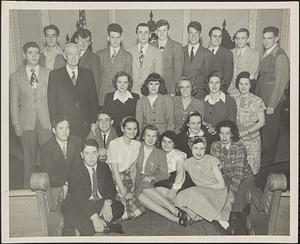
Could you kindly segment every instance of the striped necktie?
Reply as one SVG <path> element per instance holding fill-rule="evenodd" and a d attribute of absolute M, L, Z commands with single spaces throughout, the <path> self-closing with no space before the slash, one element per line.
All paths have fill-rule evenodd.
<path fill-rule="evenodd" d="M 72 75 L 71 79 L 74 85 L 76 85 L 76 79 L 77 81 L 76 75 L 74 70 L 72 73 Z"/>
<path fill-rule="evenodd" d="M 100 199 L 98 194 L 97 191 L 97 187 L 98 183 L 97 180 L 97 176 L 95 168 L 93 166 L 92 171 L 92 183 L 93 181 L 92 188 L 92 195 L 94 200 L 98 200 Z"/>
<path fill-rule="evenodd" d="M 61 148 L 64 156 L 65 160 L 67 159 L 67 147 L 66 143 L 63 143 Z"/>
<path fill-rule="evenodd" d="M 113 49 L 113 52 L 111 58 L 112 63 L 114 63 L 115 59 L 117 55 L 117 53 L 115 49 Z"/>
<path fill-rule="evenodd" d="M 190 57 L 190 61 L 192 62 L 194 58 L 194 47 L 191 48 Z"/>
<path fill-rule="evenodd" d="M 139 60 L 140 66 L 141 68 L 143 64 L 144 56 L 143 47 L 141 47 L 139 54 Z"/>
<path fill-rule="evenodd" d="M 33 89 L 37 88 L 37 84 L 38 80 L 36 74 L 35 73 L 35 69 L 33 68 L 32 67 L 31 72 L 32 72 L 30 80 L 30 85 L 31 85 Z"/>

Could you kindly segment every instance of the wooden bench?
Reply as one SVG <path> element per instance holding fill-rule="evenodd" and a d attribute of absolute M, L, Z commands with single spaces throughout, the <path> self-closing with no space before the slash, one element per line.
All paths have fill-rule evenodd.
<path fill-rule="evenodd" d="M 260 188 L 255 188 L 251 189 L 248 193 L 248 199 L 251 206 L 250 213 L 247 219 L 247 227 L 249 234 L 254 235 L 289 235 L 289 222 L 290 204 L 289 193 L 281 193 L 287 189 L 287 180 L 285 174 L 279 174 L 271 173 L 268 175 L 267 182 L 263 193 Z"/>
<path fill-rule="evenodd" d="M 31 190 L 13 190 L 9 192 L 9 231 L 10 237 L 22 237 L 45 236 L 61 236 L 63 227 L 63 215 L 62 217 L 60 206 L 62 198 L 61 193 L 62 195 L 61 187 L 50 188 L 48 174 L 39 172 L 37 173 L 33 173 L 31 177 Z"/>

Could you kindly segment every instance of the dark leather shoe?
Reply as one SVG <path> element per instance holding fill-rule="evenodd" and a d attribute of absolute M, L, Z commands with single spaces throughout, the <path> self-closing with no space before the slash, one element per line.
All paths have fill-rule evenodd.
<path fill-rule="evenodd" d="M 121 224 L 108 224 L 104 231 L 104 233 L 112 233 L 112 232 L 116 233 L 123 234 L 125 233 L 123 229 Z"/>

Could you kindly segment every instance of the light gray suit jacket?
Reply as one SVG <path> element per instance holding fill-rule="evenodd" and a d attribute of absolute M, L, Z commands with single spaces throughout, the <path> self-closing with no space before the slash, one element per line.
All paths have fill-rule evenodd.
<path fill-rule="evenodd" d="M 140 67 L 139 58 L 139 54 L 138 45 L 136 44 L 126 50 L 131 53 L 133 57 L 132 69 L 132 73 L 133 83 L 132 92 L 137 93 L 141 96 L 141 88 L 144 82 L 149 74 L 154 72 L 159 73 L 161 76 L 163 67 L 162 62 L 162 55 L 161 51 L 157 48 L 149 44 L 145 54 L 142 67 Z"/>
<path fill-rule="evenodd" d="M 11 75 L 10 80 L 10 110 L 12 122 L 13 126 L 20 125 L 23 130 L 34 130 L 36 123 L 36 119 L 38 118 L 43 128 L 47 129 L 50 128 L 50 122 L 48 106 L 47 101 L 47 90 L 49 74 L 49 70 L 41 66 L 39 67 L 38 82 L 36 92 L 32 90 L 24 65 L 22 65 Z"/>
<path fill-rule="evenodd" d="M 169 93 L 175 94 L 176 83 L 179 81 L 182 75 L 184 58 L 183 52 L 181 44 L 175 41 L 170 38 L 167 39 L 166 45 L 162 54 L 163 58 L 163 70 L 162 75 L 165 80 L 168 92 Z M 151 44 L 159 49 L 159 45 L 157 41 L 153 43 Z"/>

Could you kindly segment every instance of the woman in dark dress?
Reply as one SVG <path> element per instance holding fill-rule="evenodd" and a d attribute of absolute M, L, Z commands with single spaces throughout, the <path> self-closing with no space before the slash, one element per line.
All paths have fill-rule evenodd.
<path fill-rule="evenodd" d="M 210 149 L 210 147 L 212 143 L 217 137 L 215 133 L 213 131 L 211 134 L 206 126 L 204 126 L 202 117 L 200 113 L 196 111 L 192 111 L 187 117 L 186 121 L 183 125 L 181 129 L 181 131 L 177 136 L 177 143 L 178 149 L 186 153 L 188 158 L 192 157 L 192 153 L 188 143 L 190 139 L 188 139 L 196 136 L 205 137 L 207 142 L 206 151 L 209 155 Z"/>
<path fill-rule="evenodd" d="M 136 108 L 137 100 L 139 99 L 139 95 L 131 92 L 131 90 L 133 83 L 131 76 L 123 71 L 119 71 L 121 72 L 117 72 L 112 81 L 113 86 L 116 90 L 114 92 L 108 93 L 105 96 L 104 104 L 104 108 L 111 116 L 114 121 L 114 126 L 118 135 L 118 136 L 122 136 L 122 133 L 120 124 L 123 118 L 127 116 L 131 116 L 135 117 Z"/>

